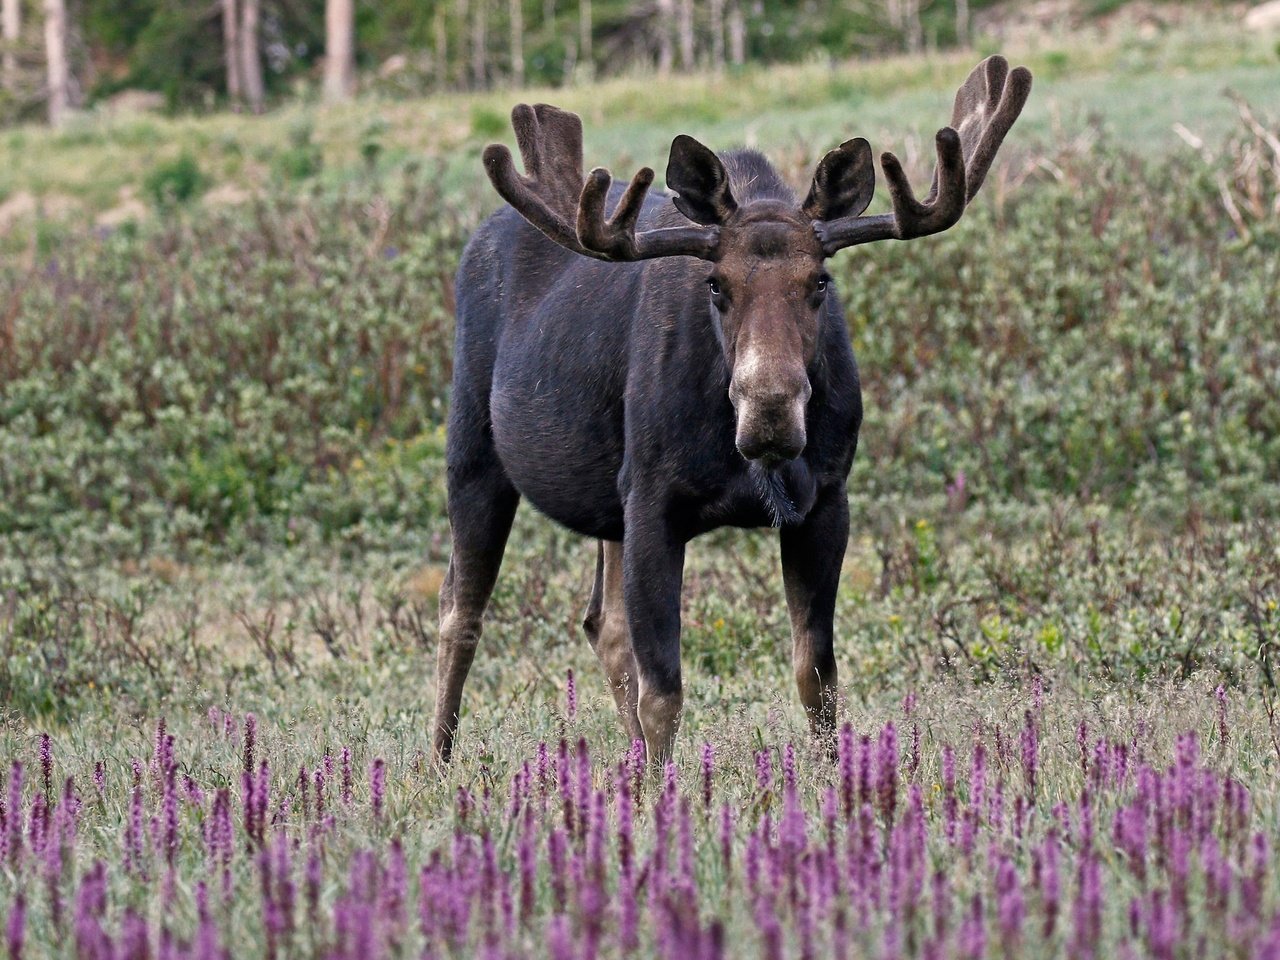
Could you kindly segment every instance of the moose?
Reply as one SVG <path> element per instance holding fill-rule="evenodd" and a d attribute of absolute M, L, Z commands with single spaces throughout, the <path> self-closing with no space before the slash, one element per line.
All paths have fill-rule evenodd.
<path fill-rule="evenodd" d="M 479 227 L 464 251 L 456 278 L 457 330 L 445 459 L 452 552 L 441 590 L 433 748 L 442 763 L 451 758 L 465 681 L 479 642 L 482 622 L 521 496 L 571 531 L 598 540 L 595 581 L 583 624 L 630 737 L 643 739 L 651 763 L 670 758 L 682 708 L 680 607 L 685 546 L 693 537 L 722 526 L 778 527 L 795 681 L 813 733 L 828 742 L 836 722 L 835 601 L 850 524 L 846 485 L 863 419 L 859 375 L 843 311 L 824 262 L 842 248 L 881 240 L 922 238 L 954 226 L 978 191 L 1031 90 L 1031 72 L 994 55 L 977 65 L 957 92 L 950 126 L 936 133 L 936 168 L 929 193 L 919 201 L 894 153 L 880 156 L 893 211 L 865 216 L 876 186 L 871 150 L 865 138 L 850 139 L 821 158 L 802 204 L 763 155 L 749 149 L 718 154 L 687 135 L 674 137 L 666 173 L 667 194 L 650 194 L 654 171 L 643 167 L 622 190 L 601 167 L 584 176 L 580 117 L 545 104 L 515 106 L 511 121 L 526 173 L 518 173 L 509 148 L 490 144 L 482 163 L 505 205 Z"/>

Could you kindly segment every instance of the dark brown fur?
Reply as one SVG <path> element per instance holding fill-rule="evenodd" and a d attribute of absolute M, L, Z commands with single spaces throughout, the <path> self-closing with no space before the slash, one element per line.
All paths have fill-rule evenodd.
<path fill-rule="evenodd" d="M 675 197 L 647 194 L 653 171 L 642 170 L 626 188 L 611 187 L 607 172 L 581 173 L 581 127 L 575 117 L 544 105 L 517 108 L 512 117 L 527 173 L 521 176 L 504 146 L 489 147 L 484 161 L 495 186 L 510 203 L 482 224 L 464 252 L 457 279 L 458 324 L 447 454 L 453 552 L 442 595 L 434 745 L 442 760 L 451 754 L 462 690 L 519 498 L 568 528 L 601 541 L 595 588 L 585 624 L 630 733 L 642 732 L 653 760 L 669 756 L 682 703 L 679 613 L 685 543 L 718 526 L 779 526 L 797 686 L 816 733 L 830 735 L 835 719 L 834 605 L 849 523 L 845 484 L 857 443 L 862 411 L 858 373 L 842 311 L 823 264 L 835 248 L 874 239 L 923 235 L 952 224 L 987 167 L 964 164 L 967 156 L 991 163 L 990 129 L 1011 123 L 1023 100 L 1006 92 L 1007 65 L 981 64 L 957 97 L 957 110 L 995 111 L 939 134 L 939 185 L 922 203 L 890 174 L 895 213 L 862 217 L 875 189 L 867 142 L 850 141 L 825 156 L 802 205 L 762 155 L 749 150 L 718 156 L 687 136 L 674 140 L 666 180 Z"/>

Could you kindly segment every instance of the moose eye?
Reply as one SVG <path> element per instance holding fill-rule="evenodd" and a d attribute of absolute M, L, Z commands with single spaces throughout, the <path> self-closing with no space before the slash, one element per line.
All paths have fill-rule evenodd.
<path fill-rule="evenodd" d="M 817 281 L 816 286 L 816 290 L 820 295 L 827 291 L 829 280 L 827 277 L 820 277 Z"/>
<path fill-rule="evenodd" d="M 712 296 L 719 298 L 722 294 L 722 290 L 718 281 L 714 278 L 709 278 L 707 281 L 708 288 Z"/>

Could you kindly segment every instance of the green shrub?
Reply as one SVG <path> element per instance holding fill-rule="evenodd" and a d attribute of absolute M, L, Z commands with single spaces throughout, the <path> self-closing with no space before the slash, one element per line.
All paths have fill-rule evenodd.
<path fill-rule="evenodd" d="M 304 119 L 292 125 L 288 131 L 289 145 L 274 157 L 272 163 L 273 170 L 278 176 L 287 181 L 296 181 L 308 179 L 319 174 L 323 165 L 323 159 L 321 147 L 313 141 L 314 127 L 310 119 Z"/>
<path fill-rule="evenodd" d="M 204 192 L 208 185 L 207 180 L 194 157 L 184 153 L 174 160 L 158 164 L 144 180 L 145 191 L 157 207 L 164 209 L 187 203 Z"/>

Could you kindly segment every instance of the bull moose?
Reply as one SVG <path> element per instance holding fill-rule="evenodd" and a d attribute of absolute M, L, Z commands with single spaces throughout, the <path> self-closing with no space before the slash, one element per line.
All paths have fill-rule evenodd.
<path fill-rule="evenodd" d="M 975 67 L 956 95 L 951 123 L 936 134 L 937 165 L 929 194 L 918 201 L 896 156 L 881 155 L 893 212 L 864 216 L 876 184 L 868 141 L 850 139 L 822 157 L 802 204 L 763 155 L 747 149 L 718 155 L 688 135 L 673 139 L 666 174 L 667 194 L 649 194 L 654 172 L 645 167 L 621 190 L 600 167 L 583 176 L 582 126 L 578 116 L 545 104 L 516 106 L 511 118 L 526 174 L 517 172 L 509 149 L 494 143 L 482 154 L 486 173 L 507 204 L 482 224 L 465 249 L 456 278 L 457 332 L 446 456 L 452 551 L 441 593 L 434 746 L 442 762 L 452 754 L 462 693 L 520 497 L 565 527 L 599 541 L 594 587 L 584 623 L 630 737 L 643 738 L 651 761 L 670 757 L 681 711 L 680 606 L 685 546 L 693 537 L 721 526 L 778 526 L 796 682 L 814 734 L 829 735 L 836 721 L 833 609 L 850 526 L 846 487 L 862 418 L 859 376 L 842 308 L 823 263 L 840 249 L 876 240 L 921 238 L 954 226 L 977 191 L 1031 91 L 1031 73 L 994 55 Z"/>

